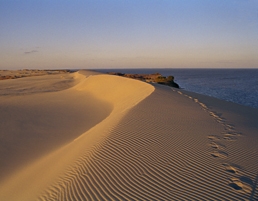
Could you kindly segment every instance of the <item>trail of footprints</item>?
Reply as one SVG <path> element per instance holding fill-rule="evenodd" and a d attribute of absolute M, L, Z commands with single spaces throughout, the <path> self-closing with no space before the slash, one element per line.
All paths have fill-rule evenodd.
<path fill-rule="evenodd" d="M 224 144 L 223 146 L 223 141 L 228 141 L 232 142 L 237 141 L 238 137 L 242 136 L 242 133 L 236 131 L 234 126 L 230 124 L 227 124 L 225 119 L 219 114 L 210 110 L 206 105 L 202 103 L 197 99 L 194 98 L 179 91 L 172 89 L 174 91 L 181 95 L 183 95 L 188 98 L 192 100 L 196 103 L 200 105 L 202 109 L 209 113 L 210 116 L 214 118 L 216 122 L 221 123 L 224 128 L 225 131 L 220 134 L 222 135 L 208 135 L 208 138 L 210 142 L 209 145 L 212 149 L 211 156 L 215 158 L 221 159 L 222 161 L 226 159 L 227 159 L 228 155 L 226 146 Z M 251 179 L 247 177 L 243 176 L 244 173 L 238 165 L 224 162 L 222 165 L 227 172 L 230 173 L 229 183 L 228 185 L 238 191 L 244 193 L 248 193 L 248 194 L 252 193 L 253 185 L 254 185 Z M 236 177 L 232 177 L 233 174 Z"/>

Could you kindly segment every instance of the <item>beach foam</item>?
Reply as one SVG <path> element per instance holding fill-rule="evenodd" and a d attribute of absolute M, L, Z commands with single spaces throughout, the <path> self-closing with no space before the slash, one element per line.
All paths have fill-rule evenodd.
<path fill-rule="evenodd" d="M 194 199 L 215 200 L 237 200 L 241 199 L 252 200 L 258 199 L 257 185 L 258 181 L 257 140 L 257 120 L 253 118 L 258 112 L 245 107 L 208 97 L 155 84 L 154 86 L 135 80 L 115 76 L 99 74 L 86 71 L 78 73 L 72 75 L 76 81 L 69 89 L 53 92 L 27 95 L 30 99 L 24 104 L 28 106 L 36 100 L 41 100 L 45 97 L 55 101 L 60 97 L 64 102 L 57 111 L 58 104 L 54 104 L 53 108 L 47 110 L 40 108 L 50 116 L 56 115 L 69 125 L 65 128 L 56 127 L 72 135 L 49 152 L 49 147 L 25 166 L 21 164 L 19 168 L 0 183 L 0 199 L 5 200 L 168 200 Z M 15 106 L 19 105 L 23 97 L 13 95 L 14 103 L 8 113 L 15 113 Z M 64 118 L 72 111 L 78 107 L 75 120 Z M 49 140 L 55 145 L 62 137 L 58 135 Z M 28 116 L 33 117 L 32 113 L 41 106 L 35 105 Z M 25 144 L 25 138 L 15 144 Z M 73 133 L 79 127 L 85 130 Z M 57 117 L 50 120 L 58 124 Z M 15 123 L 14 127 L 18 132 L 20 128 Z M 96 122 L 90 119 L 95 114 Z M 50 130 L 50 126 L 46 127 L 43 123 L 45 130 Z M 87 110 L 90 115 L 82 116 Z M 61 108 L 68 113 L 63 115 Z M 3 105 L 8 106 L 9 100 Z"/>

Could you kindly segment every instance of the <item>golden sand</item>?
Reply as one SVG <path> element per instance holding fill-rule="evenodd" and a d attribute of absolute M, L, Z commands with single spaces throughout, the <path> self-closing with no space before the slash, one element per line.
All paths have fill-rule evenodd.
<path fill-rule="evenodd" d="M 11 80 L 4 80 L 0 82 L 0 129 L 0 163 L 0 200 L 12 201 L 49 200 L 191 200 L 258 200 L 258 194 L 258 140 L 258 110 L 185 91 L 155 84 L 151 85 L 143 82 L 117 76 L 100 74 L 88 71 L 81 71 L 76 73 L 61 75 L 49 75 Z"/>

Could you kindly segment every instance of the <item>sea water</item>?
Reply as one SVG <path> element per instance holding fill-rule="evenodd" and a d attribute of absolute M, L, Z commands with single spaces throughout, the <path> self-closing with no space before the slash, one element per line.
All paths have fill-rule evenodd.
<path fill-rule="evenodd" d="M 176 83 L 178 83 L 180 87 L 186 90 L 210 96 L 247 106 L 258 108 L 258 69 L 162 69 L 158 68 L 156 69 L 102 69 L 101 72 L 115 72 L 141 74 L 161 73 L 164 77 L 165 76 L 173 75 Z"/>

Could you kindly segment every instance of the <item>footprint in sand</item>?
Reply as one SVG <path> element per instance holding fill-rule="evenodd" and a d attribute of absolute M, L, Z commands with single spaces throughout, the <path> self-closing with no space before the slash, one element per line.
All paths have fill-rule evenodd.
<path fill-rule="evenodd" d="M 199 105 L 205 109 L 208 110 L 208 107 L 203 103 L 199 102 Z"/>
<path fill-rule="evenodd" d="M 238 132 L 231 131 L 228 131 L 221 133 L 225 135 L 223 136 L 231 136 L 235 137 L 238 136 L 242 136 L 242 133 Z"/>
<path fill-rule="evenodd" d="M 225 168 L 226 171 L 234 174 L 238 174 L 240 171 L 240 167 L 237 167 L 237 166 L 225 163 L 223 164 L 222 164 Z"/>
<path fill-rule="evenodd" d="M 235 130 L 235 126 L 231 124 L 225 124 L 225 126 L 226 128 L 231 130 Z"/>
<path fill-rule="evenodd" d="M 251 193 L 252 191 L 252 186 L 253 186 L 252 182 L 249 178 L 243 177 L 239 177 L 241 178 L 232 178 L 228 179 L 230 180 L 229 186 L 233 188 L 238 191 L 241 191 L 247 193 Z"/>
<path fill-rule="evenodd" d="M 229 141 L 235 141 L 238 139 L 234 136 L 233 136 L 226 134 L 226 136 L 225 134 L 223 139 Z"/>
<path fill-rule="evenodd" d="M 226 152 L 218 150 L 211 152 L 211 155 L 215 158 L 223 158 L 224 159 L 228 157 L 228 154 Z"/>
<path fill-rule="evenodd" d="M 208 135 L 208 139 L 213 141 L 217 141 L 220 140 L 220 137 L 216 135 Z"/>
<path fill-rule="evenodd" d="M 227 147 L 226 146 L 220 143 L 216 142 L 212 142 L 208 145 L 215 149 L 222 150 L 223 150 Z"/>
<path fill-rule="evenodd" d="M 194 99 L 193 98 L 194 102 L 199 103 L 199 100 L 198 99 Z"/>

